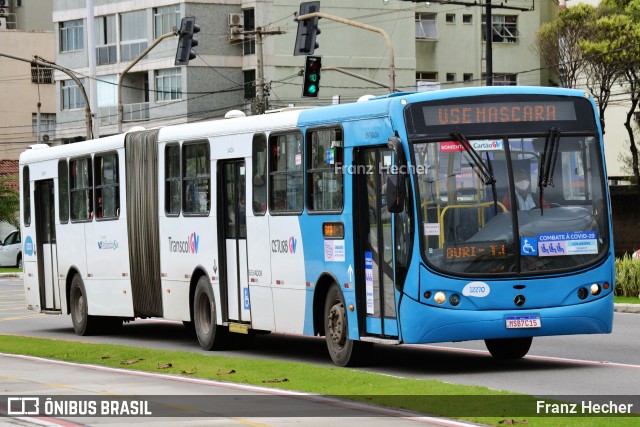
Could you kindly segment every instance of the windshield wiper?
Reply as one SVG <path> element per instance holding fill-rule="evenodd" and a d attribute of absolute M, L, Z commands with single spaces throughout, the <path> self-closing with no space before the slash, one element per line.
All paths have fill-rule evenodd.
<path fill-rule="evenodd" d="M 539 196 L 539 203 L 541 211 L 541 216 L 543 213 L 543 198 L 544 188 L 550 185 L 550 186 L 554 187 L 553 178 L 557 156 L 559 149 L 559 145 L 561 130 L 552 126 L 545 140 L 544 150 L 541 159 L 540 163 L 538 180 Z"/>
<path fill-rule="evenodd" d="M 453 139 L 461 144 L 477 168 L 476 174 L 478 174 L 484 185 L 491 185 L 495 212 L 497 215 L 497 201 L 496 182 L 491 161 L 489 157 L 489 153 L 486 153 L 487 165 L 482 161 L 482 157 L 480 155 L 471 145 L 465 136 L 460 132 L 456 131 L 449 134 Z"/>
<path fill-rule="evenodd" d="M 489 168 L 485 165 L 477 151 L 472 147 L 470 143 L 466 138 L 461 132 L 453 132 L 449 134 L 453 139 L 461 144 L 475 165 L 478 169 L 478 174 L 482 181 L 486 185 L 490 185 L 495 184 L 496 180 Z"/>

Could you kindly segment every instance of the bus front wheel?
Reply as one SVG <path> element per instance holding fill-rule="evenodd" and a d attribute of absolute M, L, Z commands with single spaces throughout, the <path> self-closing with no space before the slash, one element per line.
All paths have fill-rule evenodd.
<path fill-rule="evenodd" d="M 195 289 L 193 313 L 194 317 L 194 325 L 196 334 L 201 347 L 207 351 L 222 348 L 226 337 L 226 332 L 223 326 L 216 324 L 216 311 L 215 300 L 211 285 L 206 276 L 202 276 L 198 281 Z"/>
<path fill-rule="evenodd" d="M 524 357 L 528 352 L 532 343 L 532 337 L 524 337 L 522 338 L 496 339 L 489 339 L 485 340 L 485 344 L 490 353 L 494 358 L 501 359 L 519 359 Z"/>
<path fill-rule="evenodd" d="M 98 332 L 99 320 L 96 316 L 92 316 L 88 315 L 88 308 L 86 292 L 82 278 L 76 274 L 72 280 L 70 291 L 70 310 L 74 329 L 77 335 L 82 336 L 92 335 Z"/>
<path fill-rule="evenodd" d="M 339 366 L 356 366 L 364 363 L 367 355 L 371 347 L 370 343 L 352 340 L 348 338 L 348 327 L 346 311 L 344 300 L 339 287 L 334 283 L 330 288 L 327 295 L 324 309 L 325 329 L 325 337 L 329 353 L 334 363 Z"/>

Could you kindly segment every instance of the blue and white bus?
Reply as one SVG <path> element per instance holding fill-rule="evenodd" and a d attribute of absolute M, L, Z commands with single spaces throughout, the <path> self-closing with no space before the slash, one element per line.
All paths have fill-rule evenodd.
<path fill-rule="evenodd" d="M 248 117 L 234 113 L 221 120 L 144 130 L 58 147 L 36 146 L 20 155 L 21 209 L 26 298 L 29 309 L 43 313 L 70 314 L 77 335 L 116 331 L 125 319 L 160 318 L 184 322 L 205 349 L 221 348 L 232 334 L 283 333 L 325 336 L 330 357 L 340 367 L 361 362 L 374 342 L 389 344 L 484 340 L 493 357 L 520 358 L 527 354 L 534 336 L 611 333 L 613 317 L 614 257 L 601 128 L 592 96 L 584 91 L 535 87 L 482 87 L 419 93 L 397 93 L 350 104 L 308 109 L 291 109 Z"/>

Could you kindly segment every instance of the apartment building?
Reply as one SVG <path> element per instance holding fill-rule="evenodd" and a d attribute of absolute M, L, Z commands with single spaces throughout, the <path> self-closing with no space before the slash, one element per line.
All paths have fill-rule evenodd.
<path fill-rule="evenodd" d="M 40 132 L 41 142 L 46 142 L 55 138 L 56 116 L 56 94 L 51 68 L 33 66 L 29 63 L 0 56 L 0 89 L 4 102 L 0 103 L 0 160 L 17 160 L 21 152 L 29 146 L 38 142 L 38 108 L 40 111 Z M 53 39 L 53 24 L 51 20 L 52 0 L 33 1 L 17 0 L 0 0 L 0 53 L 30 59 L 36 55 L 53 61 L 55 54 Z"/>
<path fill-rule="evenodd" d="M 480 85 L 486 65 L 483 38 L 483 8 L 383 0 L 321 1 L 321 12 L 380 28 L 389 36 L 389 44 L 381 34 L 325 18 L 321 19 L 315 54 L 322 56 L 321 90 L 318 99 L 301 98 L 303 56 L 293 56 L 297 24 L 294 20 L 300 0 L 205 0 L 193 1 L 165 0 L 117 1 L 94 0 L 94 21 L 88 26 L 85 0 L 54 0 L 53 19 L 55 34 L 56 62 L 77 72 L 87 85 L 91 79 L 88 57 L 89 49 L 96 55 L 97 105 L 94 112 L 102 136 L 117 133 L 117 84 L 119 76 L 132 60 L 156 39 L 179 24 L 183 17 L 194 16 L 202 31 L 195 35 L 200 44 L 193 49 L 199 55 L 186 66 L 174 66 L 177 36 L 164 40 L 122 78 L 123 130 L 136 125 L 148 127 L 223 117 L 228 110 L 237 109 L 249 114 L 256 112 L 256 83 L 265 95 L 265 109 L 355 101 L 364 94 L 377 95 L 388 93 L 391 85 L 398 91 L 429 90 L 460 85 Z M 495 28 L 493 68 L 497 84 L 519 84 L 548 85 L 551 79 L 533 48 L 535 30 L 554 15 L 558 6 L 553 0 L 528 11 L 510 10 L 501 14 L 495 11 L 493 24 Z M 63 143 L 84 139 L 85 102 L 77 85 L 64 74 L 56 72 L 58 126 L 56 135 Z M 88 28 L 93 28 L 95 47 L 89 47 Z M 515 5 L 531 6 L 532 1 L 514 0 Z M 260 86 L 261 69 L 265 84 Z"/>

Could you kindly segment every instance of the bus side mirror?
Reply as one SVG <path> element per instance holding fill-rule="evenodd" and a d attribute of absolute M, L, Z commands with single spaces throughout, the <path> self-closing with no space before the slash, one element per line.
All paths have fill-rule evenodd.
<path fill-rule="evenodd" d="M 404 154 L 400 138 L 394 136 L 389 138 L 388 142 L 388 146 L 394 153 L 394 160 L 392 168 L 388 173 L 385 181 L 387 206 L 389 213 L 400 213 L 404 210 L 405 198 L 405 165 Z"/>

